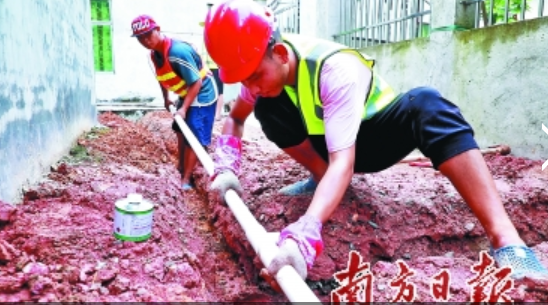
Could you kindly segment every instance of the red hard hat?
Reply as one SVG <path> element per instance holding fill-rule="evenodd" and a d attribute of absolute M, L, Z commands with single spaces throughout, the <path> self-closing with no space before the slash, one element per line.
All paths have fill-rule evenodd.
<path fill-rule="evenodd" d="M 273 33 L 274 25 L 274 16 L 270 9 L 251 0 L 226 0 L 212 7 L 207 16 L 204 27 L 204 41 L 208 53 L 218 66 L 221 80 L 225 83 L 234 83 L 242 81 L 248 78 L 260 64 Z"/>

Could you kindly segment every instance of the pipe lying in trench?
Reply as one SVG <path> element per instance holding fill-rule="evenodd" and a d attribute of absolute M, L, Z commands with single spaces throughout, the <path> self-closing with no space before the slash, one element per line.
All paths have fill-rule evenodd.
<path fill-rule="evenodd" d="M 271 234 L 264 229 L 254 217 L 236 192 L 232 190 L 228 190 L 224 196 L 224 199 L 244 231 L 250 243 L 259 257 L 264 266 L 268 266 L 274 258 L 279 250 Z M 311 302 L 320 303 L 318 298 L 301 278 L 292 266 L 283 266 L 275 276 L 277 282 L 289 301 L 293 303 L 302 302 Z M 213 175 L 214 165 L 211 158 L 196 138 L 181 116 L 176 114 L 175 106 L 171 105 L 170 110 L 181 130 L 203 166 L 206 170 L 209 176 Z"/>

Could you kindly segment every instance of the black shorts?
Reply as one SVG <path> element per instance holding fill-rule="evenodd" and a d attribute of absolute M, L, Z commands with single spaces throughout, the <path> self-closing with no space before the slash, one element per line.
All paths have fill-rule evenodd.
<path fill-rule="evenodd" d="M 211 69 L 212 72 L 214 77 L 218 92 L 219 95 L 223 94 L 223 83 L 220 78 L 219 74 L 219 70 L 217 69 Z"/>
<path fill-rule="evenodd" d="M 466 122 L 457 106 L 442 97 L 437 90 L 427 87 L 420 87 L 411 90 L 401 96 L 390 105 L 368 120 L 362 122 L 357 136 L 356 149 L 355 172 L 377 172 L 385 169 L 395 164 L 417 148 L 426 156 L 430 158 L 435 168 L 447 160 L 463 152 L 473 149 L 478 148 L 472 127 Z M 308 138 L 318 153 L 327 161 L 328 157 L 325 136 L 308 136 L 300 112 L 284 91 L 280 96 L 273 98 L 258 98 L 254 109 L 256 118 L 260 122 L 266 137 L 282 149 L 298 145 Z"/>

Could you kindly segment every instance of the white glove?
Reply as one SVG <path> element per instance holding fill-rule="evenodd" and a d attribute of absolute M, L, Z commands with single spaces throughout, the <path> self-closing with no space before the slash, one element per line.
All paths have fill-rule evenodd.
<path fill-rule="evenodd" d="M 242 188 L 238 179 L 234 173 L 229 170 L 225 170 L 217 175 L 214 179 L 210 186 L 210 189 L 215 192 L 218 200 L 224 203 L 224 197 L 227 191 L 231 189 L 237 192 L 240 197 L 243 192 Z"/>
<path fill-rule="evenodd" d="M 307 276 L 307 265 L 305 260 L 296 242 L 292 239 L 289 238 L 285 240 L 280 248 L 278 253 L 267 268 L 261 270 L 260 275 L 262 277 L 272 286 L 274 290 L 281 292 L 281 289 L 276 281 L 275 277 L 274 277 L 281 268 L 287 265 L 292 266 L 303 280 L 305 280 Z"/>

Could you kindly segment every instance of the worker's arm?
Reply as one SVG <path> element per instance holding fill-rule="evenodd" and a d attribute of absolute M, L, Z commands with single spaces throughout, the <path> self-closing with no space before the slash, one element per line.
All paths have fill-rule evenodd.
<path fill-rule="evenodd" d="M 237 137 L 242 138 L 244 129 L 244 124 L 246 120 L 252 112 L 254 108 L 254 105 L 247 102 L 242 99 L 240 94 L 236 99 L 232 108 L 229 114 L 225 120 L 222 133 L 225 135 L 232 135 Z"/>
<path fill-rule="evenodd" d="M 182 108 L 185 115 L 193 101 L 196 99 L 201 89 L 203 82 L 201 78 L 197 78 L 197 80 L 189 86 L 187 93 L 187 95 L 185 96 Z M 201 55 L 200 57 L 198 50 L 194 44 L 190 43 L 189 44 L 200 59 L 199 61 L 203 69 L 204 66 L 205 68 L 205 62 L 202 57 Z M 200 65 L 196 65 L 197 68 Z"/>
<path fill-rule="evenodd" d="M 172 105 L 173 105 L 173 103 L 169 98 L 169 94 L 168 90 L 161 85 L 161 83 L 159 83 L 159 85 L 161 89 L 164 100 L 164 105 L 166 109 L 166 110 L 170 111 L 169 107 Z"/>
<path fill-rule="evenodd" d="M 323 249 L 323 243 L 321 235 L 322 223 L 326 222 L 339 204 L 352 178 L 355 159 L 355 144 L 350 147 L 329 154 L 329 165 L 327 170 L 316 190 L 311 204 L 305 214 L 296 222 L 291 224 L 281 231 L 278 243 L 280 250 L 267 269 L 263 269 L 260 274 L 275 290 L 280 291 L 279 285 L 273 276 L 285 265 L 292 265 L 298 274 L 304 279 L 307 277 L 307 272 L 312 266 L 317 255 L 319 255 Z"/>
<path fill-rule="evenodd" d="M 210 188 L 218 193 L 218 200 L 222 201 L 227 190 L 232 189 L 241 194 L 242 190 L 241 186 L 237 177 L 239 170 L 241 159 L 242 144 L 241 139 L 243 135 L 245 121 L 253 110 L 254 105 L 243 100 L 239 94 L 232 109 L 225 121 L 223 129 L 223 134 L 217 137 L 215 149 L 213 157 L 214 163 L 214 180 Z"/>
<path fill-rule="evenodd" d="M 184 118 L 186 117 L 186 113 L 191 105 L 197 98 L 202 86 L 202 81 L 200 73 L 200 70 L 202 66 L 201 60 L 199 56 L 191 45 L 184 43 L 173 44 L 169 56 L 169 61 L 175 73 L 184 80 L 187 86 L 187 93 L 184 97 L 183 102 L 180 109 L 176 112 Z"/>
<path fill-rule="evenodd" d="M 202 80 L 198 79 L 188 87 L 186 96 L 184 98 L 183 104 L 181 108 L 180 108 L 178 112 L 184 119 L 186 116 L 186 114 L 190 106 L 197 97 L 200 90 L 202 86 Z"/>
<path fill-rule="evenodd" d="M 372 71 L 362 63 L 358 57 L 350 54 L 335 54 L 325 63 L 322 78 L 330 83 L 322 83 L 323 92 L 321 97 L 324 102 L 324 119 L 326 146 L 329 152 L 329 164 L 327 170 L 319 184 L 306 214 L 318 219 L 321 223 L 325 223 L 340 203 L 344 194 L 350 183 L 354 170 L 354 165 L 356 157 L 356 140 L 362 121 L 363 108 L 372 80 Z"/>
<path fill-rule="evenodd" d="M 267 271 L 262 272 L 264 276 L 273 286 L 277 286 L 273 277 L 283 265 L 292 265 L 304 279 L 308 270 L 312 267 L 315 260 L 323 249 L 323 243 L 321 235 L 322 226 L 329 218 L 340 203 L 354 173 L 354 165 L 356 158 L 356 143 L 357 135 L 361 125 L 364 104 L 372 78 L 372 72 L 356 56 L 348 54 L 336 54 L 326 61 L 322 69 L 321 98 L 323 102 L 325 135 L 329 156 L 328 168 L 320 181 L 307 211 L 298 221 L 289 225 L 280 232 L 280 238 L 277 243 L 281 250 L 273 260 Z"/>
<path fill-rule="evenodd" d="M 314 217 L 324 223 L 326 222 L 342 200 L 344 194 L 349 185 L 354 172 L 355 154 L 355 144 L 344 150 L 334 152 L 329 154 L 329 164 L 326 172 L 319 184 L 315 192 L 311 203 L 306 213 Z"/>

